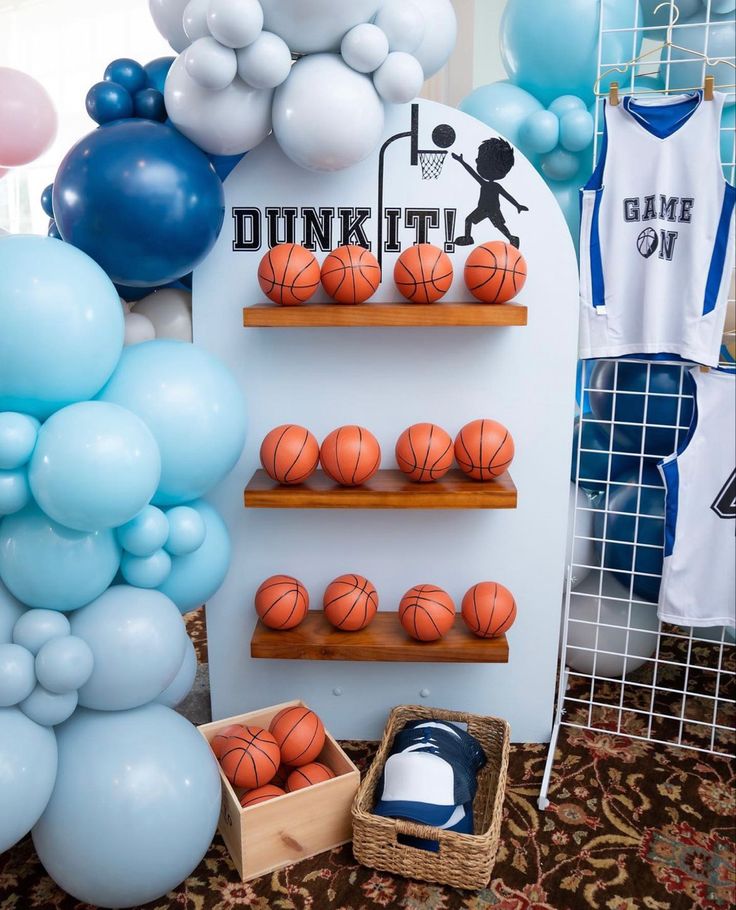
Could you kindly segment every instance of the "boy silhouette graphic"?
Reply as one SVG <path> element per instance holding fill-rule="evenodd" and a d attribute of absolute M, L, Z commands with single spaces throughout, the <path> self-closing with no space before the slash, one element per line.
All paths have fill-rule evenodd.
<path fill-rule="evenodd" d="M 511 234 L 507 227 L 501 210 L 500 199 L 501 195 L 516 207 L 518 213 L 529 211 L 527 207 L 520 204 L 497 182 L 509 174 L 514 165 L 514 150 L 505 140 L 494 138 L 482 143 L 479 148 L 476 163 L 477 171 L 465 161 L 462 154 L 452 155 L 481 186 L 480 196 L 478 206 L 465 220 L 465 234 L 455 239 L 456 245 L 467 246 L 473 244 L 472 227 L 487 219 L 504 235 L 512 246 L 519 248 L 519 237 Z"/>

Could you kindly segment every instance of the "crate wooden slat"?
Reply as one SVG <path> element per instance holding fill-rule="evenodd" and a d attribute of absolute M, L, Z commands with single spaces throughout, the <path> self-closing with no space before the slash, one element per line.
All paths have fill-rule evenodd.
<path fill-rule="evenodd" d="M 243 308 L 243 323 L 245 327 L 274 328 L 348 327 L 394 326 L 398 327 L 469 326 L 526 326 L 528 319 L 528 307 L 517 304 L 482 304 L 478 302 L 419 304 L 397 303 L 368 303 L 360 305 L 310 304 L 299 306 L 283 306 L 261 303 Z"/>
<path fill-rule="evenodd" d="M 442 480 L 431 483 L 416 483 L 411 481 L 398 469 L 378 471 L 370 481 L 358 487 L 346 487 L 338 484 L 321 471 L 317 471 L 305 483 L 293 486 L 281 485 L 272 480 L 261 468 L 254 473 L 244 492 L 245 508 L 315 508 L 426 509 L 514 509 L 517 505 L 517 490 L 508 472 L 491 482 L 476 482 L 457 469 L 450 471 Z"/>
<path fill-rule="evenodd" d="M 258 621 L 251 640 L 251 654 L 252 658 L 303 660 L 330 660 L 382 662 L 465 663 L 507 663 L 509 652 L 507 639 L 504 635 L 494 639 L 481 639 L 471 633 L 458 615 L 452 629 L 439 642 L 419 642 L 409 637 L 400 624 L 397 613 L 380 611 L 367 628 L 359 632 L 341 632 L 330 625 L 321 611 L 310 611 L 301 625 L 289 631 L 270 630 Z"/>

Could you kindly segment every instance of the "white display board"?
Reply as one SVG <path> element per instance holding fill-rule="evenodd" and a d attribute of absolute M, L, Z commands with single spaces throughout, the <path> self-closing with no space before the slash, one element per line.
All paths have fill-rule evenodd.
<path fill-rule="evenodd" d="M 434 149 L 432 135 L 446 142 L 450 131 L 433 132 L 438 125 L 450 125 L 457 135 L 438 180 L 422 180 L 421 166 L 414 166 L 411 105 L 391 109 L 386 120 L 386 149 L 347 172 L 323 175 L 306 172 L 289 162 L 271 139 L 249 154 L 226 181 L 226 219 L 218 244 L 194 278 L 194 341 L 220 357 L 237 376 L 249 406 L 249 437 L 240 463 L 211 499 L 227 520 L 233 542 L 233 561 L 226 583 L 206 607 L 213 714 L 219 718 L 298 697 L 318 711 L 334 735 L 349 738 L 378 738 L 390 707 L 400 703 L 420 703 L 506 717 L 516 741 L 543 741 L 550 737 L 565 557 L 577 334 L 577 266 L 569 231 L 554 198 L 536 171 L 518 151 L 508 176 L 482 186 L 450 153 L 460 154 L 475 168 L 481 145 L 497 135 L 479 121 L 439 104 L 419 103 L 418 149 Z M 340 242 L 366 242 L 383 259 L 384 281 L 375 300 L 399 300 L 392 278 L 398 250 L 424 239 L 448 250 L 456 271 L 448 301 L 470 300 L 463 282 L 463 264 L 472 247 L 455 245 L 467 215 L 477 209 L 482 188 L 485 208 L 497 225 L 485 218 L 472 229 L 475 243 L 502 239 L 494 198 L 528 263 L 529 277 L 519 300 L 530 308 L 527 328 L 399 328 L 243 329 L 242 307 L 262 301 L 256 268 L 271 242 L 291 240 L 313 246 L 319 259 Z M 289 421 L 309 427 L 320 440 L 340 424 L 357 423 L 371 429 L 383 447 L 383 467 L 395 467 L 394 444 L 404 428 L 418 421 L 436 422 L 454 435 L 465 423 L 484 416 L 507 424 L 517 443 L 511 473 L 520 493 L 518 509 L 480 511 L 264 510 L 243 508 L 243 489 L 257 467 L 260 441 L 271 428 Z M 317 609 L 327 583 L 347 571 L 371 578 L 379 593 L 381 609 L 395 610 L 403 593 L 415 583 L 434 583 L 446 589 L 459 604 L 465 590 L 480 580 L 497 580 L 513 590 L 519 617 L 509 634 L 510 662 L 497 665 L 276 661 L 250 658 L 250 640 L 256 620 L 252 596 L 262 580 L 275 573 L 293 574 L 304 582 Z M 505 194 L 529 209 L 519 214 Z"/>

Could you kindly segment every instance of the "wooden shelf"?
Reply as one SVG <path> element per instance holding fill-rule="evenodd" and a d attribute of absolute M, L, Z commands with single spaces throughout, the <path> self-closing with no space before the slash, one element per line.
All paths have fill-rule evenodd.
<path fill-rule="evenodd" d="M 402 627 L 396 612 L 379 612 L 367 628 L 359 632 L 341 632 L 331 626 L 320 611 L 310 611 L 302 624 L 294 629 L 286 631 L 269 630 L 259 620 L 254 631 L 251 642 L 251 654 L 252 658 L 299 660 L 323 660 L 439 663 L 507 663 L 509 652 L 507 638 L 503 636 L 492 639 L 481 639 L 471 633 L 458 615 L 453 627 L 442 640 L 435 642 L 419 642 L 409 637 Z"/>
<path fill-rule="evenodd" d="M 411 481 L 398 469 L 378 471 L 370 481 L 358 487 L 346 487 L 338 484 L 321 471 L 317 471 L 303 484 L 292 486 L 281 485 L 272 480 L 264 470 L 259 469 L 254 474 L 244 492 L 245 508 L 285 508 L 310 509 L 329 508 L 337 509 L 358 508 L 383 509 L 514 509 L 517 505 L 517 491 L 508 471 L 492 482 L 475 482 L 457 469 L 451 470 L 442 480 L 431 483 L 416 483 Z"/>
<path fill-rule="evenodd" d="M 425 326 L 527 326 L 528 312 L 526 306 L 515 304 L 482 304 L 478 302 L 448 303 L 439 302 L 435 304 L 389 303 L 369 303 L 360 305 L 308 304 L 300 306 L 283 306 L 262 303 L 243 308 L 243 324 L 247 327 L 262 327 L 280 328 L 397 326 L 402 327 Z"/>

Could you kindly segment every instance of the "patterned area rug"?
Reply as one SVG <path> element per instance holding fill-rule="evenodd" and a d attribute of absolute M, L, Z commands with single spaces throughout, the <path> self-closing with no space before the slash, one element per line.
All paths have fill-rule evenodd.
<path fill-rule="evenodd" d="M 690 910 L 727 910 L 736 903 L 736 854 L 734 848 L 736 808 L 736 763 L 683 750 L 656 746 L 601 732 L 562 729 L 547 812 L 539 812 L 536 802 L 546 755 L 545 745 L 518 745 L 512 748 L 501 845 L 492 880 L 485 891 L 471 893 L 409 881 L 359 866 L 347 846 L 246 884 L 240 883 L 219 834 L 197 871 L 177 890 L 147 907 L 157 910 L 237 910 L 394 910 Z M 44 875 L 29 837 L 0 858 L 0 910 L 88 910 L 63 893 Z M 362 771 L 367 768 L 375 747 L 369 743 L 346 743 L 346 748 Z M 203 629 L 200 618 L 189 626 L 194 638 L 202 641 Z"/>

